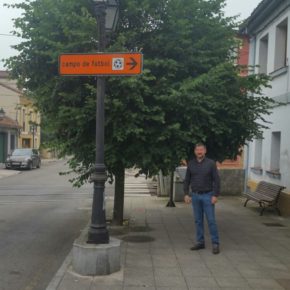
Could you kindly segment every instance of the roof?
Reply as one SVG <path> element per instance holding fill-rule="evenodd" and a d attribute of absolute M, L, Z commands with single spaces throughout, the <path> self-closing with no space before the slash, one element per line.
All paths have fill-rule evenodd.
<path fill-rule="evenodd" d="M 5 128 L 15 129 L 19 129 L 20 127 L 20 126 L 17 121 L 14 120 L 6 116 L 5 116 L 1 118 L 0 119 L 0 127 Z"/>
<path fill-rule="evenodd" d="M 14 80 L 10 79 L 10 76 L 8 71 L 1 71 L 0 69 L 0 84 L 1 86 L 6 88 L 7 89 L 19 94 L 22 94 L 22 92 L 18 89 L 17 84 L 18 83 Z"/>
<path fill-rule="evenodd" d="M 259 30 L 260 26 L 264 23 L 264 25 L 270 23 L 282 12 L 284 11 L 287 6 L 290 6 L 290 1 L 288 0 L 262 0 L 252 13 L 248 19 L 243 23 L 240 29 L 240 32 L 248 34 L 256 34 L 256 31 Z"/>
<path fill-rule="evenodd" d="M 4 71 L 0 70 L 0 78 L 9 78 L 9 73 L 6 71 Z"/>

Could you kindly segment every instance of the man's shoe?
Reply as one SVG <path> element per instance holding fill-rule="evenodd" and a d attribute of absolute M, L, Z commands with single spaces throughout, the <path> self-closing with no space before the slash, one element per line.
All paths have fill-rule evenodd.
<path fill-rule="evenodd" d="M 214 244 L 212 250 L 213 254 L 219 254 L 220 252 L 219 245 L 218 244 Z"/>
<path fill-rule="evenodd" d="M 201 250 L 199 249 L 204 249 L 205 247 L 205 245 L 200 243 L 195 244 L 193 247 L 190 248 L 191 251 Z"/>

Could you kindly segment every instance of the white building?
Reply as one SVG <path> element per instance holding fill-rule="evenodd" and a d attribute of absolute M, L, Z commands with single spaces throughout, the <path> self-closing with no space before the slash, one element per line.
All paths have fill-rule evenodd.
<path fill-rule="evenodd" d="M 264 89 L 264 94 L 283 104 L 275 107 L 271 116 L 266 116 L 266 119 L 271 122 L 269 129 L 264 131 L 263 135 L 263 139 L 257 139 L 249 145 L 248 156 L 246 164 L 246 168 L 248 185 L 253 189 L 259 181 L 264 180 L 273 183 L 282 185 L 287 188 L 281 197 L 279 206 L 283 214 L 290 214 L 290 74 L 288 64 L 288 59 L 290 55 L 290 32 L 289 28 L 290 14 L 290 0 L 263 0 L 255 10 L 247 21 L 244 32 L 248 34 L 250 38 L 250 46 L 249 65 L 260 65 L 256 69 L 256 73 L 265 73 L 271 76 L 272 79 L 271 84 L 272 88 Z"/>

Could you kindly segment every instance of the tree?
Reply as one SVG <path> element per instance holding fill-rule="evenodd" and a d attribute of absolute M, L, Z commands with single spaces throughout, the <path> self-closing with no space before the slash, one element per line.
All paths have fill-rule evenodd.
<path fill-rule="evenodd" d="M 187 157 L 194 143 L 202 141 L 208 145 L 210 156 L 221 161 L 226 158 L 237 156 L 240 147 L 257 135 L 266 127 L 263 116 L 269 114 L 271 105 L 269 99 L 263 96 L 253 97 L 261 94 L 261 87 L 267 85 L 267 77 L 263 75 L 252 75 L 243 78 L 239 76 L 240 68 L 233 63 L 231 53 L 235 46 L 235 24 L 233 18 L 225 18 L 222 9 L 225 4 L 225 0 L 160 0 L 122 0 L 118 30 L 112 35 L 108 50 L 113 51 L 131 51 L 142 50 L 145 58 L 144 73 L 141 77 L 119 78 L 109 78 L 107 82 L 106 115 L 106 165 L 109 173 L 115 176 L 115 191 L 114 222 L 121 225 L 123 219 L 124 185 L 125 169 L 134 166 L 147 175 L 152 175 L 161 170 L 166 174 L 174 169 L 181 159 Z M 16 33 L 24 38 L 23 42 L 15 47 L 21 54 L 7 60 L 7 66 L 11 73 L 27 91 L 36 102 L 46 121 L 46 125 L 55 135 L 55 144 L 62 155 L 73 155 L 69 163 L 72 170 L 78 173 L 79 177 L 73 181 L 79 186 L 88 179 L 93 167 L 95 147 L 95 79 L 91 77 L 62 78 L 58 76 L 58 54 L 66 52 L 94 52 L 97 44 L 96 25 L 91 0 L 68 0 L 64 1 L 38 0 L 14 5 L 25 10 L 23 16 L 15 21 Z"/>

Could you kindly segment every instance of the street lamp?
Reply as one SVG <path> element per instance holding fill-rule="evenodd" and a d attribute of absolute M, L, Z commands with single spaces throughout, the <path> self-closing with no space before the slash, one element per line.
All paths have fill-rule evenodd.
<path fill-rule="evenodd" d="M 91 176 L 91 180 L 94 184 L 94 189 L 92 211 L 91 222 L 89 230 L 87 243 L 94 244 L 109 244 L 109 235 L 106 224 L 105 201 L 104 194 L 106 178 L 106 168 L 104 162 L 104 123 L 105 119 L 104 112 L 105 82 L 105 77 L 97 77 L 97 100 L 96 123 L 96 160 L 94 173 Z M 119 6 L 117 0 L 93 0 L 97 20 L 98 30 L 98 52 L 104 52 L 106 45 L 106 32 L 112 32 L 117 26 Z"/>
<path fill-rule="evenodd" d="M 34 122 L 30 121 L 30 131 L 32 134 L 32 147 L 34 150 L 35 146 L 35 133 L 37 132 L 37 128 L 38 124 Z"/>
<path fill-rule="evenodd" d="M 108 32 L 115 31 L 117 26 L 119 15 L 119 5 L 117 0 L 109 0 L 107 1 L 106 16 L 106 21 L 105 25 L 107 33 Z"/>
<path fill-rule="evenodd" d="M 0 108 L 0 119 L 3 119 L 5 116 L 5 112 L 3 108 Z"/>

